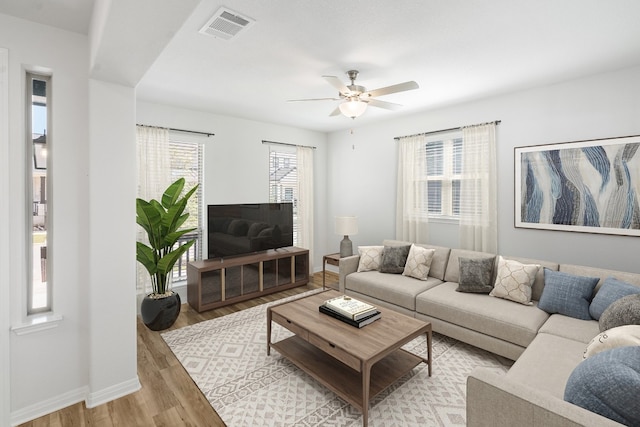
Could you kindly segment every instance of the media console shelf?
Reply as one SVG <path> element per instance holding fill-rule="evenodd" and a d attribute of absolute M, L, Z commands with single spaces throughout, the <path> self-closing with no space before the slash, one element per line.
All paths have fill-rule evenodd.
<path fill-rule="evenodd" d="M 196 311 L 201 312 L 279 291 L 307 284 L 309 279 L 309 250 L 295 247 L 284 247 L 286 248 L 273 249 L 236 257 L 190 262 L 187 267 L 187 284 L 188 302 Z"/>

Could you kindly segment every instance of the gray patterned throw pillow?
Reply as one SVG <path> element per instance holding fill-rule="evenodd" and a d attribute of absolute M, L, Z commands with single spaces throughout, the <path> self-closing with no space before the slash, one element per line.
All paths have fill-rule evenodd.
<path fill-rule="evenodd" d="M 601 315 L 599 321 L 599 328 L 601 332 L 618 326 L 629 325 L 640 325 L 640 294 L 633 294 L 621 298 L 609 305 Z"/>
<path fill-rule="evenodd" d="M 380 268 L 380 272 L 387 273 L 399 274 L 403 273 L 404 269 L 411 245 L 407 245 L 405 246 L 384 246 L 382 256 L 382 260 Z"/>
<path fill-rule="evenodd" d="M 478 293 L 484 293 L 489 294 L 493 289 L 492 280 L 493 268 L 496 257 L 475 259 L 469 258 L 459 258 L 459 287 L 455 290 L 459 292 Z"/>

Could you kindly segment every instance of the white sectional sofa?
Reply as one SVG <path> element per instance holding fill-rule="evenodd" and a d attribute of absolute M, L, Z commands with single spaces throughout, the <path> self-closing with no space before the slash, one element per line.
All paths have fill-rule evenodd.
<path fill-rule="evenodd" d="M 469 377 L 467 383 L 467 422 L 469 426 L 599 426 L 622 425 L 564 400 L 565 385 L 572 372 L 583 360 L 585 349 L 592 339 L 600 333 L 598 320 L 583 320 L 560 314 L 551 314 L 537 307 L 545 287 L 545 269 L 599 279 L 594 292 L 599 290 L 604 280 L 610 277 L 640 287 L 640 274 L 622 272 L 584 266 L 567 265 L 524 258 L 502 257 L 525 264 L 536 264 L 540 265 L 531 290 L 531 306 L 484 294 L 457 292 L 460 276 L 460 260 L 495 258 L 492 280 L 495 280 L 498 257 L 494 254 L 446 248 L 430 245 L 417 245 L 434 250 L 427 280 L 420 280 L 400 274 L 383 273 L 376 270 L 358 272 L 359 255 L 343 258 L 339 262 L 340 292 L 431 322 L 434 331 L 516 361 L 505 376 L 488 370 L 476 369 Z M 381 246 L 390 247 L 406 246 L 412 243 L 386 239 Z"/>

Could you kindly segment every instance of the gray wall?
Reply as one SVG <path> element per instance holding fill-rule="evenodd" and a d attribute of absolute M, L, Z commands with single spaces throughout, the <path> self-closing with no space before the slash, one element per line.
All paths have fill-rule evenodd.
<path fill-rule="evenodd" d="M 498 193 L 499 253 L 575 264 L 588 265 L 640 273 L 640 264 L 637 255 L 640 251 L 640 238 L 636 237 L 514 228 L 514 147 L 640 134 L 640 66 L 616 72 L 592 76 L 563 83 L 445 107 L 354 129 L 353 133 L 337 132 L 329 134 L 328 174 L 328 218 L 348 214 L 359 216 L 359 233 L 351 238 L 355 245 L 379 244 L 385 238 L 395 237 L 396 170 L 397 152 L 394 137 L 496 120 L 503 121 L 498 127 Z M 430 228 L 430 243 L 458 248 L 457 225 L 433 223 Z M 339 238 L 335 235 L 329 242 L 328 251 L 338 250 Z"/>

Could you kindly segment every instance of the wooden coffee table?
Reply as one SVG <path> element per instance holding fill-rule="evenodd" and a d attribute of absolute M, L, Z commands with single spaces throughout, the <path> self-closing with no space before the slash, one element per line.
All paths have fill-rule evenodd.
<path fill-rule="evenodd" d="M 326 300 L 341 295 L 338 291 L 331 290 L 269 307 L 267 311 L 267 355 L 273 348 L 319 382 L 363 412 L 363 425 L 367 427 L 369 401 L 422 362 L 427 363 L 429 377 L 432 373 L 432 329 L 430 324 L 378 306 L 382 318 L 359 329 L 319 312 L 318 307 Z M 422 334 L 426 334 L 428 355 L 426 359 L 406 351 L 400 347 Z M 291 331 L 296 335 L 274 343 L 270 342 L 272 321 Z"/>

